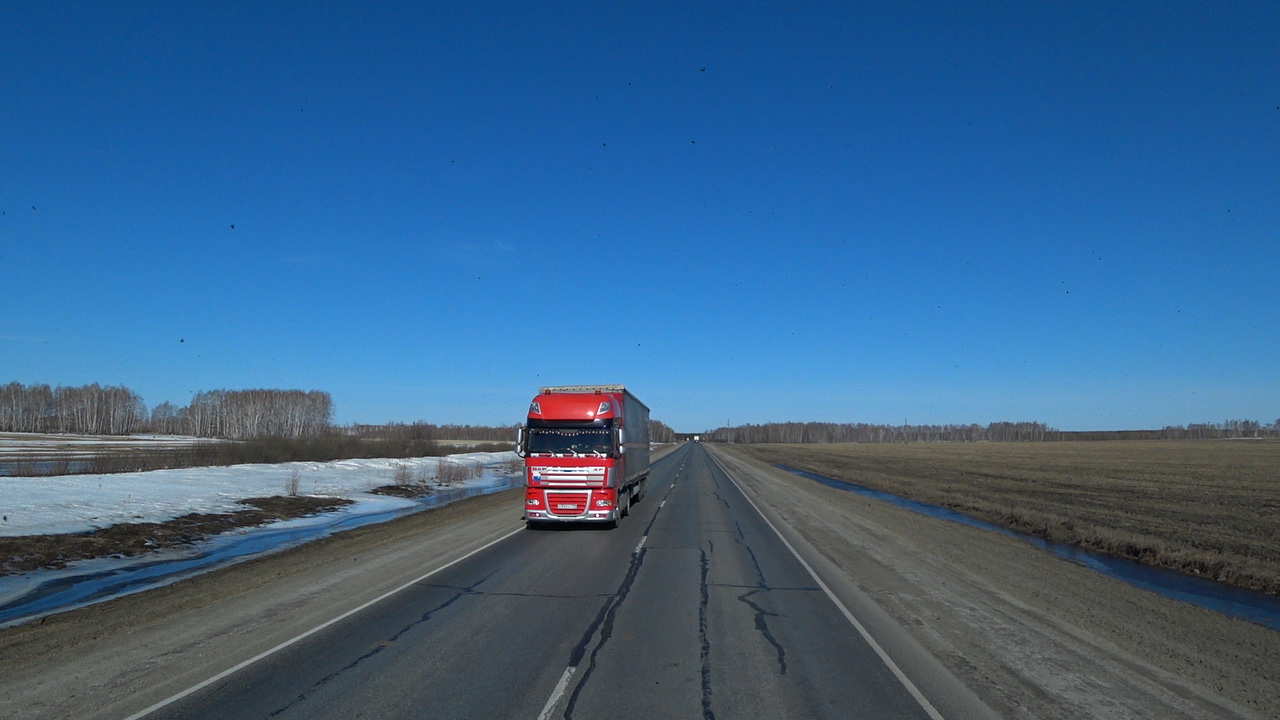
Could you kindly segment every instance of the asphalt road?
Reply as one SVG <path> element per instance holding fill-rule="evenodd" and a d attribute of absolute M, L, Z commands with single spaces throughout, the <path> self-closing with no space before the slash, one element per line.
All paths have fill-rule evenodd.
<path fill-rule="evenodd" d="M 647 496 L 615 530 L 584 528 L 521 531 L 422 581 L 194 693 L 150 713 L 147 718 L 530 718 L 927 718 L 931 716 L 699 444 L 689 444 L 658 460 L 651 473 Z"/>

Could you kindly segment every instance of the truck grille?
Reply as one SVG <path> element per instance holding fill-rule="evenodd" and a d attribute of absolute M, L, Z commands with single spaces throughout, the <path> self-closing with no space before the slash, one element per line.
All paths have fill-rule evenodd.
<path fill-rule="evenodd" d="M 534 466 L 529 469 L 530 477 L 534 484 L 563 485 L 603 485 L 606 478 L 606 468 L 601 466 L 575 467 L 547 466 Z"/>
<path fill-rule="evenodd" d="M 590 496 L 590 491 L 583 492 L 547 491 L 546 496 L 547 506 L 551 514 L 559 516 L 577 516 L 586 515 Z"/>

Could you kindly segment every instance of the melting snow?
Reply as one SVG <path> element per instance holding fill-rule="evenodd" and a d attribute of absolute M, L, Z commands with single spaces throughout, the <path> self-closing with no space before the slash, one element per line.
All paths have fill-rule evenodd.
<path fill-rule="evenodd" d="M 458 485 L 491 482 L 514 456 L 514 452 L 458 454 L 446 458 L 360 459 L 325 462 L 305 462 L 174 469 L 133 473 L 39 477 L 0 477 L 0 536 L 83 532 L 124 522 L 159 522 L 194 512 L 219 513 L 243 509 L 236 501 L 247 498 L 286 494 L 296 471 L 299 494 L 373 500 L 366 493 L 373 488 L 394 483 L 396 467 L 405 466 L 415 474 L 425 470 L 432 475 L 440 463 L 482 465 L 483 477 Z"/>
<path fill-rule="evenodd" d="M 0 628 L 56 612 L 163 585 L 261 553 L 275 551 L 359 525 L 389 520 L 407 513 L 474 495 L 521 485 L 522 477 L 506 470 L 516 458 L 514 452 L 458 454 L 442 458 L 372 459 L 194 468 L 118 474 L 45 477 L 0 477 L 0 535 L 12 536 L 86 531 L 118 523 L 163 521 L 194 512 L 216 513 L 243 509 L 239 499 L 286 494 L 297 474 L 299 494 L 347 497 L 356 502 L 336 511 L 249 528 L 239 528 L 188 547 L 172 548 L 140 556 L 103 558 L 74 562 L 64 569 L 45 569 L 0 578 Z M 394 483 L 397 469 L 403 466 L 415 477 L 437 477 L 441 463 L 477 467 L 478 477 L 453 483 L 425 498 L 411 499 L 367 494 L 375 487 Z"/>

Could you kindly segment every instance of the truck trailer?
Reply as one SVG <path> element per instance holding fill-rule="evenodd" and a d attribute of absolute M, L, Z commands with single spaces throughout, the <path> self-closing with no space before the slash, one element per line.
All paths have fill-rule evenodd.
<path fill-rule="evenodd" d="M 650 466 L 649 409 L 622 385 L 586 385 L 542 387 L 531 403 L 525 425 L 518 429 L 516 451 L 525 461 L 526 493 L 524 516 L 530 527 L 559 522 L 593 522 L 615 527 L 633 504 L 644 498 Z"/>

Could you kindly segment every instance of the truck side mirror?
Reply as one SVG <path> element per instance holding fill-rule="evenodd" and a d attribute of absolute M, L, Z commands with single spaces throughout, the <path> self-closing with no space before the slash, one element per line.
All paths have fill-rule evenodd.
<path fill-rule="evenodd" d="M 625 432 L 623 428 L 615 428 L 613 429 L 614 437 L 614 446 L 616 450 L 615 455 L 619 457 L 626 452 L 625 443 Z"/>
<path fill-rule="evenodd" d="M 527 457 L 528 453 L 526 444 L 527 440 L 525 432 L 525 428 L 521 427 L 517 429 L 517 436 L 514 451 L 520 457 Z"/>

